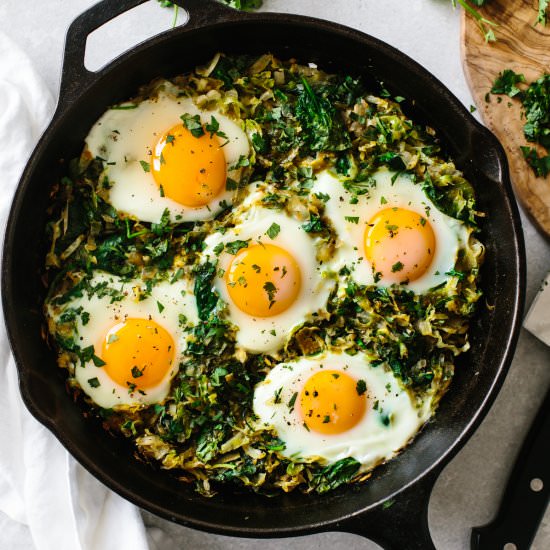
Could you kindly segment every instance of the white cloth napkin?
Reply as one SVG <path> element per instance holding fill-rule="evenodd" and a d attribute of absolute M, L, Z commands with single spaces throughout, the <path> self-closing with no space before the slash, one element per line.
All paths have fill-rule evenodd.
<path fill-rule="evenodd" d="M 144 526 L 137 508 L 108 489 L 93 477 L 72 458 L 52 434 L 32 417 L 25 407 L 19 394 L 16 368 L 9 349 L 2 315 L 0 322 L 0 549 L 75 550 L 148 550 Z M 11 199 L 26 161 L 53 112 L 54 102 L 52 96 L 34 70 L 29 59 L 12 41 L 0 32 L 0 230 L 3 236 Z"/>

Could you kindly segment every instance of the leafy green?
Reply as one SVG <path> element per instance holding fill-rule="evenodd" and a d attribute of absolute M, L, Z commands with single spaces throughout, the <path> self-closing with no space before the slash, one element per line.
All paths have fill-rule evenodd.
<path fill-rule="evenodd" d="M 306 79 L 302 76 L 302 90 L 299 94 L 296 105 L 296 116 L 303 126 L 305 136 L 304 143 L 311 151 L 341 151 L 349 148 L 351 144 L 340 114 L 329 99 L 315 92 Z"/>
<path fill-rule="evenodd" d="M 316 492 L 321 494 L 334 489 L 341 485 L 350 481 L 357 473 L 360 467 L 360 463 L 355 459 L 350 457 L 339 460 L 335 463 L 324 468 L 319 472 L 314 474 L 312 484 Z"/>
<path fill-rule="evenodd" d="M 213 289 L 213 280 L 216 274 L 216 267 L 214 263 L 206 262 L 197 268 L 195 275 L 194 292 L 196 300 L 199 319 L 203 321 L 208 319 L 212 311 L 216 306 L 218 302 L 218 297 L 216 293 Z"/>

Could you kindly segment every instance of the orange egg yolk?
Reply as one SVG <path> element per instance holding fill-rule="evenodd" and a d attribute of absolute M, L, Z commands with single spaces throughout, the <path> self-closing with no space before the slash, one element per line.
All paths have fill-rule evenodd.
<path fill-rule="evenodd" d="M 332 435 L 346 432 L 355 426 L 364 416 L 366 408 L 366 394 L 359 395 L 356 380 L 344 372 L 336 370 L 322 370 L 311 376 L 306 382 L 300 394 L 300 412 L 303 420 L 309 429 L 322 434 Z"/>
<path fill-rule="evenodd" d="M 129 318 L 113 326 L 106 335 L 102 345 L 102 352 L 101 359 L 106 363 L 103 367 L 110 378 L 118 384 L 130 389 L 145 390 L 157 386 L 165 377 L 171 368 L 174 358 L 175 348 L 173 339 L 167 330 L 152 320 L 136 318 Z"/>
<path fill-rule="evenodd" d="M 226 162 L 224 153 L 217 136 L 206 133 L 199 137 L 194 137 L 189 130 L 181 124 L 175 126 L 161 136 L 154 148 L 151 166 L 151 171 L 162 195 L 188 207 L 200 207 L 206 205 L 219 195 L 226 185 Z"/>
<path fill-rule="evenodd" d="M 242 311 L 252 316 L 259 317 L 270 317 L 281 313 L 288 309 L 295 301 L 301 288 L 301 274 L 299 266 L 293 256 L 284 249 L 278 246 L 270 244 L 258 244 L 241 249 L 232 261 L 225 275 L 228 292 L 233 303 Z"/>
<path fill-rule="evenodd" d="M 369 222 L 365 234 L 365 255 L 372 265 L 375 272 L 379 272 L 384 279 L 394 282 L 411 282 L 423 276 L 431 264 L 435 251 L 436 241 L 434 232 L 428 220 L 416 212 L 401 208 L 394 207 L 385 209 L 377 213 Z"/>

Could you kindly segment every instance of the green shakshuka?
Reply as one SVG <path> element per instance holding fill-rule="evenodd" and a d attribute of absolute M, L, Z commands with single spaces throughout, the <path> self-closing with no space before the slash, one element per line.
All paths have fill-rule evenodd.
<path fill-rule="evenodd" d="M 46 333 L 76 401 L 108 430 L 131 440 L 139 456 L 210 496 L 224 484 L 269 494 L 294 490 L 325 492 L 345 483 L 365 481 L 373 468 L 400 453 L 432 416 L 452 377 L 456 357 L 468 349 L 468 323 L 479 299 L 478 276 L 484 250 L 476 236 L 478 216 L 473 188 L 441 148 L 434 130 L 407 118 L 408 100 L 352 76 L 327 74 L 317 67 L 264 55 L 258 58 L 217 55 L 208 65 L 172 79 L 158 79 L 143 87 L 134 98 L 109 108 L 89 130 L 81 156 L 67 163 L 66 175 L 54 185 L 47 229 L 49 244 L 44 275 L 48 290 L 44 306 Z"/>

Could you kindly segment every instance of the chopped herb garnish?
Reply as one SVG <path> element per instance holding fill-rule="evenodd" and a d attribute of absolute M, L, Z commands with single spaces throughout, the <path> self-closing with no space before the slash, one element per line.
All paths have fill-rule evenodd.
<path fill-rule="evenodd" d="M 194 137 L 199 138 L 204 135 L 204 131 L 201 120 L 199 115 L 191 115 L 186 113 L 180 117 L 184 125 L 190 132 Z"/>
<path fill-rule="evenodd" d="M 264 138 L 258 133 L 255 133 L 251 135 L 251 140 L 255 150 L 260 154 L 268 152 L 267 151 L 267 144 Z"/>
<path fill-rule="evenodd" d="M 96 367 L 101 367 L 105 365 L 107 363 L 101 359 L 101 358 L 94 354 L 93 354 L 91 358 L 93 362 Z"/>
<path fill-rule="evenodd" d="M 138 368 L 137 366 L 133 366 L 131 370 L 132 376 L 134 378 L 138 378 L 142 376 L 143 375 L 143 371 Z"/>
<path fill-rule="evenodd" d="M 236 241 L 232 241 L 225 244 L 225 249 L 228 253 L 232 255 L 236 255 L 239 251 L 240 250 L 248 247 L 248 241 L 240 240 L 234 240 Z"/>
<path fill-rule="evenodd" d="M 265 234 L 271 239 L 275 239 L 279 233 L 281 228 L 279 227 L 281 226 L 276 223 L 272 223 L 272 224 L 268 229 Z"/>
<path fill-rule="evenodd" d="M 92 378 L 88 379 L 88 384 L 93 388 L 97 388 L 101 385 L 97 377 Z"/>
<path fill-rule="evenodd" d="M 324 202 L 327 202 L 330 198 L 331 197 L 327 194 L 323 193 L 318 192 L 320 193 L 314 193 L 315 197 Z"/>
<path fill-rule="evenodd" d="M 205 127 L 206 131 L 210 133 L 210 137 L 211 137 L 219 131 L 219 123 L 215 117 L 211 115 L 211 120 Z"/>
<path fill-rule="evenodd" d="M 315 214 L 310 213 L 310 217 L 309 221 L 302 225 L 302 227 L 306 232 L 311 233 L 315 233 L 323 231 L 324 227 L 321 217 Z"/>
<path fill-rule="evenodd" d="M 367 388 L 366 383 L 364 380 L 360 379 L 359 381 L 358 379 L 356 386 L 356 390 L 358 395 L 362 395 L 366 392 Z"/>
<path fill-rule="evenodd" d="M 142 161 L 139 161 L 142 168 L 144 172 L 150 172 L 150 164 L 146 162 L 141 160 Z"/>
<path fill-rule="evenodd" d="M 275 301 L 274 302 L 274 297 L 277 291 L 276 287 L 275 286 L 272 282 L 268 281 L 263 285 L 263 288 L 266 292 L 267 293 L 270 304 L 269 303 L 269 308 L 271 308 Z"/>
<path fill-rule="evenodd" d="M 226 190 L 228 191 L 232 191 L 237 189 L 238 187 L 238 182 L 234 180 L 231 178 L 227 177 L 226 180 Z"/>
<path fill-rule="evenodd" d="M 295 392 L 292 396 L 288 403 L 288 408 L 292 410 L 293 410 L 298 394 L 298 392 Z"/>

